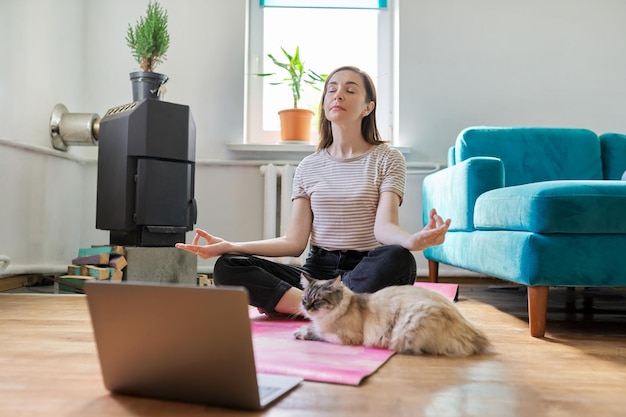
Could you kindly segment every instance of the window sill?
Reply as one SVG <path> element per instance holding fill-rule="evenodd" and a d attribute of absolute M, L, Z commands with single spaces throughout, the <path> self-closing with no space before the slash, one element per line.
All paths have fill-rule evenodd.
<path fill-rule="evenodd" d="M 265 144 L 253 144 L 231 143 L 226 145 L 229 151 L 240 152 L 292 152 L 309 154 L 314 152 L 316 146 L 311 143 L 287 143 Z"/>
<path fill-rule="evenodd" d="M 231 143 L 227 145 L 227 149 L 234 152 L 271 153 L 291 153 L 310 154 L 314 152 L 316 148 L 316 144 L 310 143 L 287 143 L 265 144 L 253 144 Z M 404 155 L 411 154 L 411 148 L 403 146 L 392 146 L 397 149 Z"/>

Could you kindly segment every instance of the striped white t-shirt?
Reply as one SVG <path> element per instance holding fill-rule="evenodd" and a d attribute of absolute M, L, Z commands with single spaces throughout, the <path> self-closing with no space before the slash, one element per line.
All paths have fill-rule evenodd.
<path fill-rule="evenodd" d="M 406 166 L 405 159 L 399 151 L 383 143 L 374 147 L 366 153 L 357 157 L 348 159 L 335 159 L 325 149 L 308 156 L 301 161 L 295 172 L 292 195 L 292 200 L 299 198 L 306 198 L 310 199 L 313 216 L 312 232 L 310 240 L 311 245 L 330 250 L 351 250 L 368 251 L 380 245 L 374 234 L 374 225 L 380 194 L 386 191 L 396 192 L 403 199 L 406 176 Z"/>

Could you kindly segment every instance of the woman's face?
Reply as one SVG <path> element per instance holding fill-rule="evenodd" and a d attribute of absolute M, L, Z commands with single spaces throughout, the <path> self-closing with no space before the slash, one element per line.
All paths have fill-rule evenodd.
<path fill-rule="evenodd" d="M 324 114 L 329 121 L 336 123 L 342 123 L 357 122 L 360 127 L 361 120 L 371 112 L 374 108 L 374 102 L 366 100 L 366 91 L 361 76 L 356 72 L 349 70 L 343 70 L 336 73 L 328 80 L 326 92 L 324 99 Z"/>

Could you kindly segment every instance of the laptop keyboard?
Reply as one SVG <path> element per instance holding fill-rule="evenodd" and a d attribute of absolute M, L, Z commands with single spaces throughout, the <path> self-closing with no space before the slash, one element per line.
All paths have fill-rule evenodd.
<path fill-rule="evenodd" d="M 282 388 L 275 386 L 271 386 L 261 385 L 258 387 L 259 391 L 259 395 L 261 400 L 262 400 L 272 395 L 281 389 Z"/>

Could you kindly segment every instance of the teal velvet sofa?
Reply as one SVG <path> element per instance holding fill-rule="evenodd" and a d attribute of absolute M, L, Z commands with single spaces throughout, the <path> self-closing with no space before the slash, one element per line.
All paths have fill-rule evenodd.
<path fill-rule="evenodd" d="M 621 180 L 626 170 L 626 134 L 609 133 L 599 136 L 587 129 L 526 127 L 472 127 L 462 131 L 448 154 L 448 167 L 426 176 L 423 183 L 423 220 L 427 223 L 429 210 L 435 207 L 441 216 L 453 220 L 443 244 L 426 249 L 424 253 L 429 265 L 429 280 L 438 281 L 439 262 L 528 286 L 529 334 L 538 338 L 545 334 L 549 287 L 626 287 L 626 181 Z"/>

